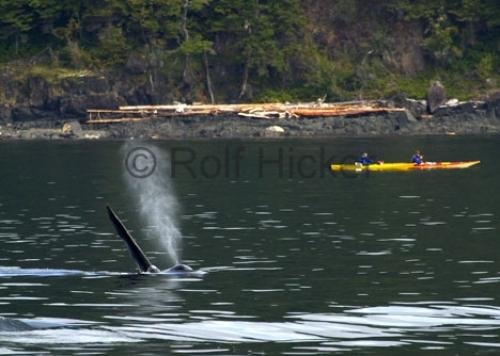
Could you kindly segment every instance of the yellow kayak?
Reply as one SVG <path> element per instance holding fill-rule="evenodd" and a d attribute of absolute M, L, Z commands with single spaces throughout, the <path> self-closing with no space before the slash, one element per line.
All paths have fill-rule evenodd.
<path fill-rule="evenodd" d="M 418 170 L 441 169 L 465 169 L 480 163 L 480 161 L 464 161 L 460 162 L 424 162 L 420 164 L 410 163 L 384 163 L 382 162 L 368 165 L 346 164 L 331 164 L 330 169 L 335 172 L 348 171 L 354 172 L 371 171 L 401 171 Z"/>

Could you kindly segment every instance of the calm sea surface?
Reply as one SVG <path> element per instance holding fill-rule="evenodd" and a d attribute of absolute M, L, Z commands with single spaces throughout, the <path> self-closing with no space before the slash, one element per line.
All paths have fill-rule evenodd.
<path fill-rule="evenodd" d="M 435 137 L 268 141 L 158 142 L 153 145 L 168 153 L 175 167 L 172 180 L 180 206 L 179 225 L 183 233 L 182 260 L 207 274 L 201 277 L 140 276 L 122 241 L 116 237 L 104 211 L 107 203 L 113 206 L 155 264 L 164 269 L 171 265 L 166 251 L 150 232 L 155 229 L 140 218 L 140 203 L 132 198 L 124 179 L 123 142 L 12 142 L 0 143 L 0 354 L 67 354 L 152 355 L 181 354 L 229 355 L 270 354 L 304 355 L 340 353 L 393 355 L 442 353 L 451 355 L 500 354 L 500 137 Z M 427 160 L 481 160 L 481 164 L 466 170 L 332 175 L 322 168 L 322 161 L 348 161 L 365 150 L 384 161 L 406 161 L 417 147 L 425 152 Z M 148 168 L 142 160 L 138 168 Z"/>

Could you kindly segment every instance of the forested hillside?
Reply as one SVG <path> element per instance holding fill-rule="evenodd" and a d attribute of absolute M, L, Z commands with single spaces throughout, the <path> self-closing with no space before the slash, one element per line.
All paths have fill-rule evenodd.
<path fill-rule="evenodd" d="M 217 101 L 306 100 L 327 94 L 327 100 L 382 97 L 402 92 L 412 97 L 422 97 L 430 80 L 438 79 L 444 82 L 450 95 L 467 98 L 484 95 L 498 86 L 500 79 L 500 6 L 498 0 L 393 0 L 379 1 L 357 0 L 54 0 L 0 0 L 0 67 L 15 77 L 38 76 L 51 83 L 65 77 L 101 73 L 148 89 L 143 101 L 162 102 L 175 100 L 196 101 Z"/>

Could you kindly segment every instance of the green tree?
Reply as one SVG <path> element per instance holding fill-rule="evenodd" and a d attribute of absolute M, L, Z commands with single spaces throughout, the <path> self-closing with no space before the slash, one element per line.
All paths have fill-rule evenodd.
<path fill-rule="evenodd" d="M 200 14 L 210 5 L 210 0 L 184 0 L 182 9 L 181 26 L 183 37 L 183 41 L 179 49 L 180 53 L 184 56 L 183 82 L 187 88 L 191 88 L 194 82 L 194 71 L 191 59 L 195 60 L 199 63 L 204 63 L 206 86 L 211 102 L 215 102 L 208 62 L 208 53 L 212 53 L 212 42 L 205 37 L 204 21 Z"/>
<path fill-rule="evenodd" d="M 22 34 L 27 34 L 33 27 L 34 15 L 28 0 L 0 0 L 0 38 L 1 38 L 7 41 L 14 41 L 14 47 L 16 56 L 18 55 L 19 49 L 19 44 Z"/>
<path fill-rule="evenodd" d="M 288 68 L 287 57 L 287 51 L 298 38 L 299 28 L 304 18 L 301 12 L 299 2 L 295 0 L 276 1 L 248 0 L 218 0 L 213 7 L 213 17 L 209 24 L 210 31 L 227 47 L 225 55 L 229 55 L 240 69 L 241 80 L 238 98 L 249 96 L 249 82 L 267 81 L 275 75 L 283 75 Z"/>

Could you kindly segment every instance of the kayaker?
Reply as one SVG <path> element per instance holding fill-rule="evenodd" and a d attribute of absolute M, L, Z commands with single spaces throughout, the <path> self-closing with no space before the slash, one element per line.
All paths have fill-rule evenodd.
<path fill-rule="evenodd" d="M 411 158 L 411 162 L 416 164 L 419 165 L 423 163 L 424 161 L 423 162 L 424 157 L 423 156 L 419 150 L 417 150 L 413 155 Z"/>
<path fill-rule="evenodd" d="M 354 162 L 358 165 L 362 165 L 365 166 L 376 163 L 369 157 L 367 152 L 363 152 L 362 155 Z"/>

